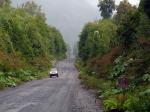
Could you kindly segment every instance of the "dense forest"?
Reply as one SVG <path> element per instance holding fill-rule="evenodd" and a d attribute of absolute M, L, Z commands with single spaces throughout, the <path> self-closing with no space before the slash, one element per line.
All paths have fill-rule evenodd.
<path fill-rule="evenodd" d="M 40 78 L 44 76 L 44 75 L 48 75 L 48 73 L 44 73 L 42 72 L 49 70 L 52 65 L 53 60 L 57 59 L 64 58 L 66 54 L 66 46 L 62 36 L 60 32 L 54 27 L 47 25 L 45 16 L 43 12 L 41 11 L 41 7 L 37 5 L 32 1 L 33 2 L 28 2 L 17 8 L 12 7 L 9 0 L 0 0 L 0 87 L 1 89 L 7 87 L 15 86 L 25 81 L 28 81 Z"/>
<path fill-rule="evenodd" d="M 150 0 L 141 0 L 139 7 L 131 5 L 127 0 L 121 1 L 117 7 L 114 0 L 100 0 L 98 6 L 100 10 L 100 13 L 103 19 L 94 22 L 90 22 L 85 25 L 80 35 L 80 39 L 78 45 L 79 50 L 77 62 L 77 66 L 80 71 L 80 77 L 87 88 L 96 89 L 98 98 L 102 99 L 103 104 L 105 112 L 150 112 Z M 115 9 L 116 13 L 114 14 Z"/>

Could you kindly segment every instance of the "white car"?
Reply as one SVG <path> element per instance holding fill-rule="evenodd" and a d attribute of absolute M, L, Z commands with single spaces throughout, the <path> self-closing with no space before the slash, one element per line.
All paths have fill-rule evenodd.
<path fill-rule="evenodd" d="M 54 76 L 59 77 L 58 74 L 57 68 L 52 68 L 49 73 L 50 78 L 52 78 Z"/>

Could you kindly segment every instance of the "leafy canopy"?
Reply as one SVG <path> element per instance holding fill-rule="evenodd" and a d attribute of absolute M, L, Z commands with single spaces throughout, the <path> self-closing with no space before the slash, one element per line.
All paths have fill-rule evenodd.
<path fill-rule="evenodd" d="M 113 12 L 115 9 L 115 1 L 113 0 L 99 0 L 99 5 L 98 3 L 99 10 L 101 14 L 102 17 L 105 18 L 110 18 L 112 16 Z"/>

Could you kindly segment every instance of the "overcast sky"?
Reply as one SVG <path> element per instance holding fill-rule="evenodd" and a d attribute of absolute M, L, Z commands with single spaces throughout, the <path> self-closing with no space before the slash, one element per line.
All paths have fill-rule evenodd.
<path fill-rule="evenodd" d="M 131 4 L 136 5 L 138 5 L 140 0 L 128 0 Z M 115 0 L 117 5 L 118 4 L 119 4 L 120 1 L 123 1 L 121 0 Z"/>
<path fill-rule="evenodd" d="M 88 1 L 91 5 L 96 6 L 98 4 L 98 0 L 87 0 L 87 3 Z M 131 4 L 136 5 L 138 5 L 140 0 L 128 0 Z M 116 4 L 117 4 L 121 3 L 119 2 L 123 0 L 115 0 Z"/>
<path fill-rule="evenodd" d="M 60 30 L 63 35 L 66 42 L 73 46 L 78 40 L 79 37 L 78 36 L 80 33 L 85 23 L 89 22 L 90 21 L 98 20 L 100 17 L 97 6 L 98 2 L 98 0 L 32 0 L 34 1 L 38 4 L 42 6 L 43 13 L 44 12 L 45 12 L 47 19 L 47 23 L 54 26 L 58 29 Z M 19 5 L 30 0 L 12 0 L 12 4 L 15 6 Z M 139 2 L 139 0 L 129 0 L 131 4 L 137 5 Z M 120 1 L 121 0 L 116 0 L 117 5 Z"/>

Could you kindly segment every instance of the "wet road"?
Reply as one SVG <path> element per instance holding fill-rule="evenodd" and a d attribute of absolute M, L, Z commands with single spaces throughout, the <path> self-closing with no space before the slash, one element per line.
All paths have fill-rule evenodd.
<path fill-rule="evenodd" d="M 95 103 L 95 99 L 94 96 L 87 91 L 82 88 L 77 77 L 78 76 L 78 72 L 74 66 L 73 61 L 70 59 L 66 59 L 68 60 L 60 61 L 57 65 L 57 66 L 60 76 L 59 78 L 48 78 L 41 80 L 29 82 L 21 86 L 14 88 L 9 89 L 2 92 L 0 92 L 0 112 L 103 112 L 100 108 L 99 104 Z"/>

